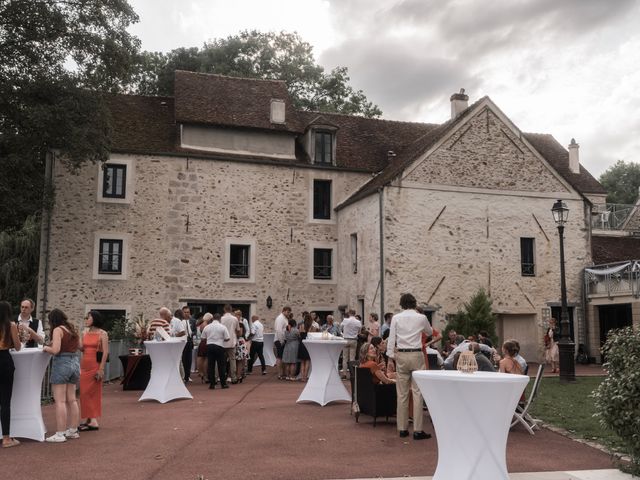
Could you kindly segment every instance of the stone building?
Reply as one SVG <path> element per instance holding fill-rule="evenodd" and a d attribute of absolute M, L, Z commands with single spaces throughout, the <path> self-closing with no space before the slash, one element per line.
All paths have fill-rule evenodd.
<path fill-rule="evenodd" d="M 587 333 L 583 316 L 582 269 L 590 263 L 590 221 L 592 205 L 604 202 L 604 189 L 579 163 L 575 143 L 568 152 L 550 135 L 522 133 L 487 96 L 468 106 L 466 94 L 453 94 L 451 119 L 439 125 L 381 120 L 295 110 L 283 82 L 177 72 L 174 97 L 113 96 L 109 100 L 114 126 L 113 151 L 106 165 L 85 165 L 76 176 L 68 173 L 58 160 L 52 159 L 51 174 L 56 191 L 55 204 L 44 230 L 38 305 L 42 310 L 59 306 L 77 320 L 90 307 L 131 316 L 153 317 L 161 304 L 174 308 L 186 303 L 197 309 L 218 310 L 226 301 L 272 322 L 283 304 L 292 305 L 294 312 L 309 310 L 336 314 L 348 304 L 363 314 L 398 310 L 399 294 L 411 290 L 433 313 L 434 324 L 439 326 L 481 287 L 493 298 L 501 336 L 520 338 L 525 355 L 535 359 L 539 353 L 543 323 L 559 309 L 558 237 L 550 210 L 556 198 L 564 200 L 572 211 L 565 232 L 568 295 L 577 343 Z"/>

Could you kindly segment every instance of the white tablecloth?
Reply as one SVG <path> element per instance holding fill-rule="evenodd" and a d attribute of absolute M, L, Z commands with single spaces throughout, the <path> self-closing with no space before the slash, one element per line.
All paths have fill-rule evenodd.
<path fill-rule="evenodd" d="M 428 407 L 435 429 L 438 445 L 438 464 L 433 480 L 509 480 L 506 466 L 506 445 L 510 424 L 519 399 L 529 380 L 528 376 L 498 373 L 482 372 L 466 374 L 455 371 L 431 371 L 414 371 L 413 377 L 421 391 Z"/>
<path fill-rule="evenodd" d="M 310 376 L 304 389 L 296 402 L 309 401 L 313 401 L 323 406 L 332 401 L 351 401 L 351 396 L 345 387 L 340 378 L 338 370 L 338 360 L 343 347 L 348 343 L 343 340 L 311 340 L 307 339 L 303 341 L 309 353 L 312 368 Z"/>
<path fill-rule="evenodd" d="M 264 338 L 263 353 L 265 360 L 266 366 L 276 366 L 276 358 L 274 353 L 274 349 L 275 333 L 264 333 Z M 256 358 L 254 362 L 253 366 L 260 366 L 261 362 L 259 358 Z"/>
<path fill-rule="evenodd" d="M 19 352 L 11 351 L 15 367 L 11 407 L 10 433 L 11 437 L 27 438 L 43 442 L 46 431 L 42 417 L 41 402 L 41 393 L 43 378 L 48 364 L 52 356 L 38 348 L 22 348 Z"/>
<path fill-rule="evenodd" d="M 183 340 L 173 339 L 166 341 L 144 341 L 147 352 L 150 356 L 152 366 L 150 380 L 139 401 L 148 400 L 155 400 L 161 403 L 165 403 L 175 399 L 185 398 L 192 399 L 193 397 L 184 385 L 180 372 L 179 366 L 185 343 Z"/>

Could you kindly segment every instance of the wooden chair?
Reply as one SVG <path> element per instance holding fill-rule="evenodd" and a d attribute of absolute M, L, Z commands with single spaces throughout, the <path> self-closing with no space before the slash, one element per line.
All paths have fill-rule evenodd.
<path fill-rule="evenodd" d="M 539 428 L 538 424 L 540 421 L 534 418 L 529 414 L 529 410 L 536 398 L 538 393 L 545 365 L 540 363 L 529 397 L 524 406 L 518 405 L 514 414 L 514 418 L 511 427 L 513 427 L 520 422 L 532 436 L 535 434 L 534 429 Z"/>
<path fill-rule="evenodd" d="M 395 384 L 374 384 L 371 372 L 368 368 L 357 367 L 355 370 L 356 396 L 356 401 L 359 407 L 359 411 L 355 413 L 356 422 L 358 422 L 360 414 L 364 414 L 373 416 L 373 426 L 376 426 L 377 417 L 384 417 L 388 418 L 396 414 L 396 388 Z"/>

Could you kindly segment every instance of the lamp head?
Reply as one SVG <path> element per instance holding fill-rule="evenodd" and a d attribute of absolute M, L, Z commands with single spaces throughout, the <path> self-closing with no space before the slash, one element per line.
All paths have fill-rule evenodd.
<path fill-rule="evenodd" d="M 568 219 L 569 211 L 567 205 L 561 200 L 557 200 L 554 204 L 551 210 L 553 215 L 554 220 L 557 226 L 564 226 Z"/>

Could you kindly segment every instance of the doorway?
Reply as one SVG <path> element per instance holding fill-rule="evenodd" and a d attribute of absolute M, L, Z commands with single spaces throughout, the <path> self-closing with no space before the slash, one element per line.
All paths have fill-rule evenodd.
<path fill-rule="evenodd" d="M 568 306 L 567 309 L 568 313 L 569 325 L 569 337 L 573 340 L 575 339 L 574 332 L 574 306 Z M 561 306 L 551 306 L 551 315 L 556 321 L 559 330 L 558 331 L 560 334 L 561 330 Z"/>
<path fill-rule="evenodd" d="M 632 308 L 631 304 L 615 304 L 613 305 L 604 305 L 598 306 L 599 321 L 600 327 L 600 346 L 604 345 L 609 330 L 614 329 L 624 328 L 632 325 Z"/>
<path fill-rule="evenodd" d="M 198 318 L 207 313 L 224 315 L 224 307 L 228 302 L 221 303 L 213 301 L 212 302 L 200 301 L 193 301 L 195 302 L 188 301 L 187 304 L 189 307 L 193 316 Z M 250 319 L 251 303 L 230 303 L 233 309 L 242 311 L 243 318 Z"/>

